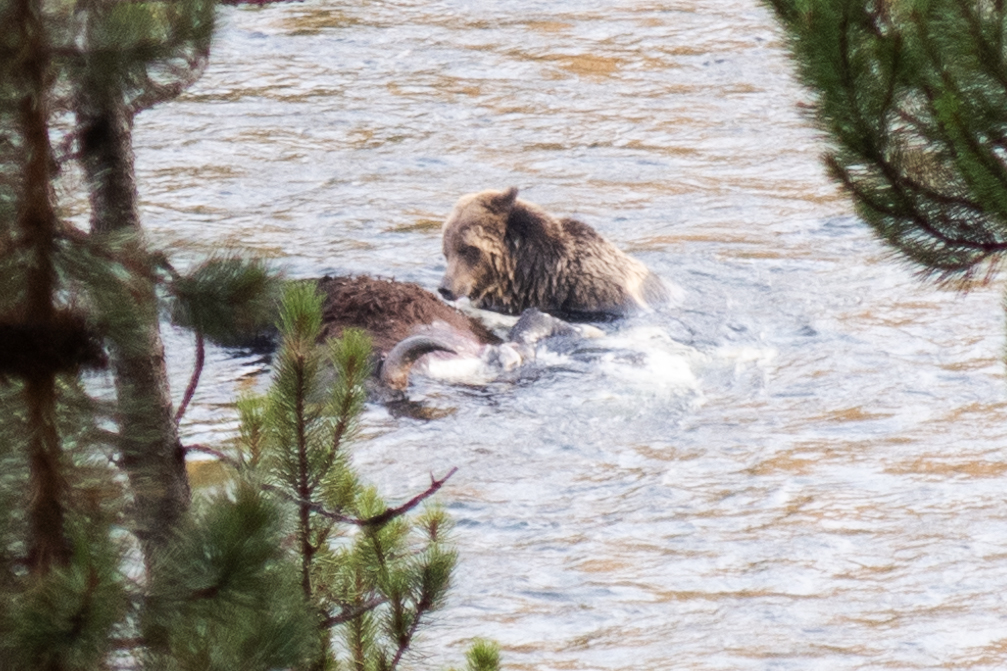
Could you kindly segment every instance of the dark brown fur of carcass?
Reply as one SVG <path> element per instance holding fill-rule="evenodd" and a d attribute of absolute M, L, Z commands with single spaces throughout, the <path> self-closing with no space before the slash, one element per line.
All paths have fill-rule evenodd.
<path fill-rule="evenodd" d="M 469 333 L 482 344 L 497 344 L 502 341 L 480 323 L 444 303 L 440 299 L 417 284 L 364 276 L 348 277 L 326 277 L 318 279 L 318 286 L 325 297 L 323 308 L 323 338 L 338 337 L 345 328 L 353 327 L 363 329 L 370 335 L 375 353 L 382 357 L 398 342 L 415 333 L 416 328 L 442 321 L 462 333 Z"/>

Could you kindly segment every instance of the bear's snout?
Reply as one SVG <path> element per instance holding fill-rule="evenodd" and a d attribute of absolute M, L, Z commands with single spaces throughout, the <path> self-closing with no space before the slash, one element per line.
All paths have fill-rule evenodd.
<path fill-rule="evenodd" d="M 456 300 L 458 298 L 451 290 L 446 284 L 442 284 L 438 289 L 438 291 L 445 300 L 452 301 Z"/>

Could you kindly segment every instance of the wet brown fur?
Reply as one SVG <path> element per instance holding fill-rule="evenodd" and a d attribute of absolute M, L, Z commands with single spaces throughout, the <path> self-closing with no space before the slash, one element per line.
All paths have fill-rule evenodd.
<path fill-rule="evenodd" d="M 416 284 L 366 276 L 346 277 L 326 277 L 318 279 L 318 286 L 325 296 L 323 308 L 323 338 L 339 336 L 345 328 L 361 328 L 370 335 L 375 353 L 382 357 L 396 344 L 424 326 L 440 321 L 461 333 L 469 333 L 481 344 L 496 344 L 501 341 L 481 324 L 446 304 L 433 294 Z"/>
<path fill-rule="evenodd" d="M 517 188 L 504 191 L 488 191 L 462 196 L 443 226 L 443 250 L 448 266 L 439 291 L 448 298 L 468 296 L 476 306 L 509 314 L 519 314 L 531 307 L 559 316 L 576 319 L 621 315 L 636 309 L 647 308 L 667 300 L 667 291 L 660 280 L 638 261 L 628 256 L 582 222 L 571 218 L 557 219 L 535 204 L 517 198 Z"/>

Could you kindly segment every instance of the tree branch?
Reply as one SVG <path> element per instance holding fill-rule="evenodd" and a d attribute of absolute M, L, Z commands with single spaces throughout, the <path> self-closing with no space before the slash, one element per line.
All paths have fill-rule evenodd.
<path fill-rule="evenodd" d="M 158 83 L 145 71 L 143 91 L 129 106 L 131 114 L 135 115 L 158 103 L 172 100 L 177 97 L 201 77 L 208 63 L 209 55 L 209 44 L 205 48 L 201 47 L 194 56 L 185 58 L 185 65 L 180 67 L 169 67 L 170 71 L 177 76 L 168 83 Z"/>
<path fill-rule="evenodd" d="M 213 456 L 223 463 L 238 470 L 244 467 L 244 464 L 223 452 L 200 444 L 194 444 L 183 447 L 187 451 L 198 452 Z"/>
<path fill-rule="evenodd" d="M 425 598 L 416 605 L 415 615 L 409 629 L 399 642 L 397 650 L 388 668 L 388 671 L 394 671 L 411 644 L 412 639 L 418 629 L 422 617 L 430 610 L 432 603 Z"/>
<path fill-rule="evenodd" d="M 458 469 L 454 466 L 442 479 L 431 478 L 432 482 L 429 488 L 400 506 L 393 508 L 387 508 L 383 512 L 368 518 L 357 518 L 330 511 L 323 506 L 314 502 L 300 499 L 290 494 L 281 488 L 274 485 L 266 484 L 262 485 L 267 491 L 271 491 L 296 504 L 305 506 L 310 511 L 328 519 L 364 528 L 373 528 L 380 527 L 412 510 L 424 500 L 435 494 Z"/>
<path fill-rule="evenodd" d="M 379 527 L 411 510 L 424 500 L 436 493 L 446 482 L 451 477 L 458 471 L 457 467 L 452 467 L 444 477 L 438 480 L 431 475 L 431 486 L 425 491 L 409 500 L 404 504 L 396 508 L 388 509 L 381 513 L 361 521 L 360 526 L 367 527 Z"/>
<path fill-rule="evenodd" d="M 425 490 L 400 506 L 389 508 L 378 514 L 367 518 L 352 517 L 331 511 L 319 504 L 290 494 L 281 487 L 266 483 L 261 485 L 263 489 L 272 492 L 293 503 L 304 506 L 312 512 L 328 519 L 365 528 L 380 527 L 392 520 L 407 513 L 416 507 L 423 501 L 432 496 L 457 472 L 458 467 L 452 467 L 442 478 L 436 479 L 431 474 L 431 485 Z M 240 461 L 218 450 L 199 444 L 185 446 L 184 450 L 208 454 L 239 471 L 245 467 Z"/>
<path fill-rule="evenodd" d="M 323 621 L 320 626 L 323 628 L 329 628 L 353 620 L 387 602 L 389 600 L 385 597 L 375 597 L 368 601 L 351 608 L 343 607 L 339 614 L 330 616 Z"/>
<path fill-rule="evenodd" d="M 205 344 L 202 332 L 197 328 L 195 331 L 196 342 L 195 343 L 195 358 L 194 369 L 183 397 L 179 405 L 174 418 L 177 425 L 186 411 L 188 405 L 191 400 L 198 385 L 204 365 L 205 359 Z"/>

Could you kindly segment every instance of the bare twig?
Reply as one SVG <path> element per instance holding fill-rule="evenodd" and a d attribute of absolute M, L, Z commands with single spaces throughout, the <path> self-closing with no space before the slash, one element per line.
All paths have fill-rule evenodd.
<path fill-rule="evenodd" d="M 185 446 L 184 449 L 188 452 L 198 452 L 212 456 L 221 462 L 236 469 L 243 469 L 243 464 L 238 460 L 218 450 L 199 444 Z"/>
<path fill-rule="evenodd" d="M 177 426 L 183 416 L 197 388 L 205 362 L 205 340 L 201 328 L 194 328 L 196 340 L 195 345 L 195 358 L 194 369 L 187 387 L 174 418 Z M 167 271 L 175 282 L 181 280 L 181 275 L 167 259 L 162 255 L 154 261 Z"/>
<path fill-rule="evenodd" d="M 457 472 L 457 467 L 452 467 L 444 477 L 438 480 L 431 475 L 431 486 L 426 490 L 408 501 L 399 507 L 388 509 L 381 513 L 361 521 L 360 526 L 367 527 L 379 527 L 396 518 L 408 512 L 414 508 L 420 503 L 434 494 L 443 486 L 445 482 Z"/>
<path fill-rule="evenodd" d="M 203 335 L 200 329 L 195 329 L 196 340 L 195 345 L 195 360 L 194 369 L 184 395 L 179 405 L 174 418 L 177 425 L 183 416 L 191 400 L 198 385 L 205 362 L 205 344 Z"/>

